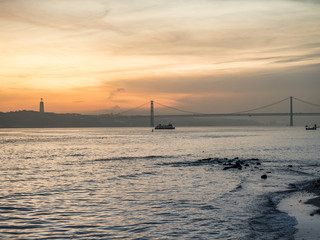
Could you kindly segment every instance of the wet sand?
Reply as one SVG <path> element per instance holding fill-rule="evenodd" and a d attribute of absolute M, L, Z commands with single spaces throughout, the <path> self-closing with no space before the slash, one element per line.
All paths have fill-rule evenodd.
<path fill-rule="evenodd" d="M 310 199 L 304 203 L 309 204 L 310 204 L 315 206 L 319 208 L 315 213 L 316 214 L 320 214 L 320 179 L 319 179 L 315 181 L 313 181 L 304 188 L 303 190 L 309 193 L 313 193 L 313 194 L 317 195 L 317 197 Z"/>
<path fill-rule="evenodd" d="M 287 212 L 290 216 L 295 217 L 297 221 L 297 226 L 296 224 L 297 231 L 295 235 L 295 239 L 304 240 L 311 240 L 320 239 L 320 180 L 316 180 L 311 182 L 300 191 L 293 193 L 290 197 L 283 200 L 279 203 L 278 207 L 280 211 Z"/>

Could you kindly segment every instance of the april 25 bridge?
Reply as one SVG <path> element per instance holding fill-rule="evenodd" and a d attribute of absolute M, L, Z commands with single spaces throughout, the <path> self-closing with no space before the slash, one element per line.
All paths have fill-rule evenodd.
<path fill-rule="evenodd" d="M 151 100 L 151 101 L 143 104 L 139 106 L 119 113 L 116 115 L 124 115 L 150 104 L 150 126 L 154 128 L 155 122 L 155 104 L 159 105 L 160 107 L 170 109 L 181 113 L 179 114 L 168 114 L 156 115 L 167 118 L 192 117 L 264 117 L 269 116 L 273 117 L 286 116 L 289 118 L 289 126 L 294 126 L 294 116 L 320 116 L 320 111 L 312 112 L 300 112 L 294 111 L 294 101 L 301 103 L 305 105 L 316 107 L 318 109 L 320 108 L 320 104 L 313 103 L 291 96 L 284 99 L 269 104 L 254 108 L 242 111 L 229 113 L 203 113 L 188 111 L 165 105 Z M 264 112 L 258 112 L 262 110 L 269 109 L 274 106 L 285 103 L 287 102 L 288 111 L 284 112 L 274 112 L 272 111 L 268 112 L 262 111 Z"/>

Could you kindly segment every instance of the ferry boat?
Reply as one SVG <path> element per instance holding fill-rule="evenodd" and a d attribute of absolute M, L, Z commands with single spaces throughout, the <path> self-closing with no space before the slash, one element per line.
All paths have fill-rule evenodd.
<path fill-rule="evenodd" d="M 308 127 L 308 125 L 306 125 L 306 130 L 316 130 L 317 129 L 317 125 L 315 123 L 314 127 Z"/>
<path fill-rule="evenodd" d="M 175 129 L 175 127 L 170 123 L 167 125 L 158 124 L 155 128 L 156 129 Z"/>

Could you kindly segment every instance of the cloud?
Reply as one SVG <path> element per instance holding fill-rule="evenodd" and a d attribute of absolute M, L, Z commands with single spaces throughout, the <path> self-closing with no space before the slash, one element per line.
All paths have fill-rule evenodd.
<path fill-rule="evenodd" d="M 124 80 L 119 80 L 112 83 L 108 82 L 109 85 L 115 85 L 122 86 L 129 93 L 133 95 L 140 96 L 140 103 L 152 99 L 167 105 L 168 101 L 173 106 L 192 111 L 199 110 L 196 112 L 209 112 L 209 110 L 214 109 L 221 112 L 226 111 L 233 111 L 244 110 L 247 108 L 253 108 L 260 103 L 263 105 L 291 96 L 303 97 L 318 102 L 318 88 L 320 81 L 319 77 L 320 73 L 320 64 L 282 68 L 277 70 L 273 69 L 253 72 L 234 73 L 209 75 L 166 77 L 149 77 L 138 81 Z"/>
<path fill-rule="evenodd" d="M 120 93 L 125 92 L 125 89 L 123 88 L 117 88 L 117 89 L 111 92 L 110 93 L 108 99 L 111 100 L 116 96 L 116 94 Z"/>
<path fill-rule="evenodd" d="M 15 1 L 2 1 L 0 4 L 1 7 L 0 16 L 2 18 L 41 26 L 54 28 L 62 30 L 66 30 L 74 28 L 88 27 L 95 28 L 94 23 L 101 27 L 102 22 L 97 21 L 105 18 L 108 13 L 108 9 L 99 1 L 92 1 L 84 0 L 80 2 L 76 0 L 65 1 L 63 0 L 45 0 L 47 1 L 35 0 L 28 1 L 24 0 L 19 0 Z"/>
<path fill-rule="evenodd" d="M 307 3 L 320 4 L 319 0 L 288 0 L 290 1 L 302 3 Z"/>
<path fill-rule="evenodd" d="M 302 55 L 296 56 L 292 56 L 282 57 L 281 56 L 282 60 L 275 61 L 272 63 L 289 63 L 305 61 L 307 60 L 318 59 L 320 58 L 320 52 L 318 52 L 318 53 Z"/>
<path fill-rule="evenodd" d="M 85 0 L 81 1 L 75 0 L 66 1 L 62 0 L 35 0 L 31 1 L 19 0 L 0 3 L 0 16 L 40 27 L 56 29 L 61 33 L 42 32 L 32 28 L 32 35 L 45 34 L 51 37 L 59 50 L 63 44 L 68 46 L 67 52 L 73 49 L 72 53 L 87 51 L 88 53 L 123 56 L 134 56 L 138 55 L 167 57 L 186 56 L 191 56 L 219 58 L 229 58 L 233 55 L 241 56 L 245 52 L 256 52 L 264 48 L 268 49 L 283 46 L 283 42 L 289 40 L 295 42 L 297 33 L 301 35 L 298 31 L 303 32 L 311 24 L 306 15 L 302 21 L 296 21 L 296 7 L 288 8 L 283 0 L 278 4 L 269 2 L 264 4 L 253 1 L 243 1 L 239 4 L 233 1 L 188 1 L 183 4 L 179 2 L 165 1 L 160 3 L 155 1 L 148 2 L 144 1 L 117 1 Z M 308 31 L 307 38 L 312 31 Z M 276 32 L 275 29 L 283 29 Z"/>
<path fill-rule="evenodd" d="M 240 98 L 249 100 L 250 96 L 271 96 L 278 99 L 293 92 L 314 95 L 317 81 L 315 76 L 320 73 L 311 65 L 320 62 L 320 37 L 318 31 L 320 20 L 319 5 L 307 4 L 316 1 L 296 1 L 290 0 L 268 1 L 234 1 L 207 0 L 169 1 L 143 0 L 139 1 L 71 0 L 0 0 L 1 47 L 0 65 L 2 80 L 1 85 L 2 89 L 13 87 L 30 87 L 60 91 L 62 95 L 73 91 L 77 92 L 70 101 L 82 101 L 93 109 L 98 101 L 101 109 L 118 104 L 122 106 L 146 101 L 142 98 L 159 98 L 180 106 L 189 101 L 195 109 L 199 104 L 205 109 L 219 101 L 240 102 Z"/>

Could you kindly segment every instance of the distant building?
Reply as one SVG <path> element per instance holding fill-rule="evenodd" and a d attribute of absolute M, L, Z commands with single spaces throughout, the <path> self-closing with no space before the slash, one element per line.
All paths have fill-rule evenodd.
<path fill-rule="evenodd" d="M 40 107 L 39 111 L 40 113 L 44 113 L 44 105 L 43 98 L 41 98 Z"/>

